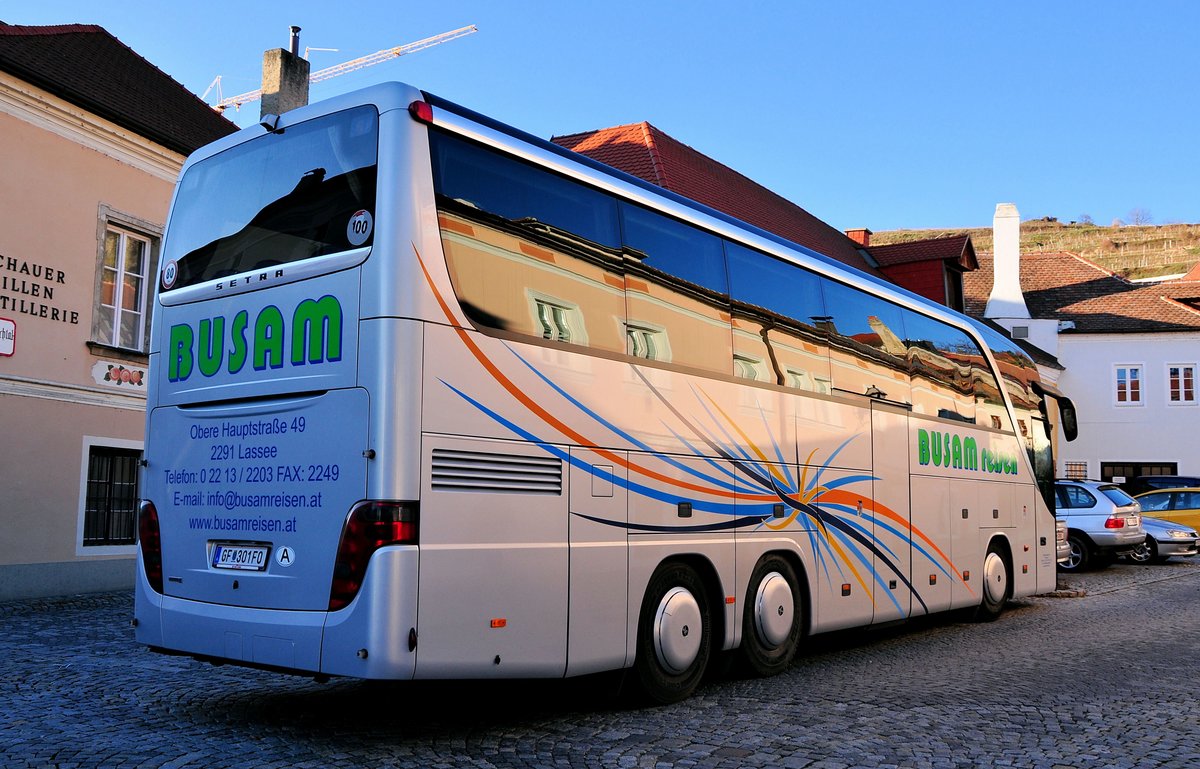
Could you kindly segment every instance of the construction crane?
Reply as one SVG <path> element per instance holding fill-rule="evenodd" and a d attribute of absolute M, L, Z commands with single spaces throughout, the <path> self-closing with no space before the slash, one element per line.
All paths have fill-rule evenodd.
<path fill-rule="evenodd" d="M 311 73 L 309 80 L 310 85 L 387 61 L 408 54 L 413 53 L 474 33 L 478 28 L 474 25 L 469 25 L 461 28 L 426 38 L 418 41 L 387 49 Z M 214 107 L 217 111 L 222 112 L 229 107 L 239 108 L 244 104 L 259 100 L 263 94 L 260 88 L 240 95 L 221 99 Z M 220 90 L 220 75 L 209 87 L 209 91 L 215 86 Z"/>

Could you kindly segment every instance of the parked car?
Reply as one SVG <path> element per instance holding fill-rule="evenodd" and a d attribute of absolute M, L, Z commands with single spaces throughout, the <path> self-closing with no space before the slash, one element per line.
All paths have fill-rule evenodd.
<path fill-rule="evenodd" d="M 1131 552 L 1145 540 L 1145 533 L 1141 526 L 1141 509 L 1138 502 L 1114 484 L 1094 481 L 1061 480 L 1055 482 L 1056 516 L 1065 522 L 1068 528 L 1069 558 L 1059 567 L 1066 571 L 1077 571 L 1092 567 L 1106 566 L 1117 556 Z"/>
<path fill-rule="evenodd" d="M 1071 549 L 1068 537 L 1068 528 L 1066 522 L 1061 518 L 1056 518 L 1056 561 L 1059 566 L 1068 562 L 1071 556 Z"/>
<path fill-rule="evenodd" d="M 1165 489 L 1143 493 L 1136 497 L 1143 511 L 1183 524 L 1190 528 L 1200 528 L 1200 484 L 1194 487 Z"/>
<path fill-rule="evenodd" d="M 1152 490 L 1200 487 L 1200 477 L 1194 476 L 1168 475 L 1150 475 L 1146 476 L 1138 476 L 1128 480 L 1121 484 L 1122 489 L 1131 495 L 1135 496 Z"/>
<path fill-rule="evenodd" d="M 1174 556 L 1193 556 L 1197 554 L 1200 536 L 1194 528 L 1168 520 L 1143 515 L 1141 521 L 1146 534 L 1144 542 L 1124 557 L 1135 563 L 1161 563 Z"/>

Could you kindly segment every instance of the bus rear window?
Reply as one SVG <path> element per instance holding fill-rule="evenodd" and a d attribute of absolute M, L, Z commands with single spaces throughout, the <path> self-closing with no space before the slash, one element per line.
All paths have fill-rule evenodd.
<path fill-rule="evenodd" d="M 368 105 L 307 121 L 250 141 L 193 165 L 180 181 L 165 244 L 163 290 L 175 289 L 219 278 L 371 245 L 375 212 L 378 112 Z"/>

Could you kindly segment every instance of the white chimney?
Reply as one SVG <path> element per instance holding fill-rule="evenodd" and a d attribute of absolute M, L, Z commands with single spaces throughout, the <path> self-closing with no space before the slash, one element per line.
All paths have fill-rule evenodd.
<path fill-rule="evenodd" d="M 999 203 L 996 207 L 993 223 L 994 283 L 984 314 L 988 318 L 1030 319 L 1030 315 L 1025 302 L 1020 282 L 1020 223 L 1018 210 L 1013 203 Z"/>

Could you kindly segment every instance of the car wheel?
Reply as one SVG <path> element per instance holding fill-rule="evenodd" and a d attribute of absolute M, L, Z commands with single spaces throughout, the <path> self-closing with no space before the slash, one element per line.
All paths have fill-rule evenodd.
<path fill-rule="evenodd" d="M 651 701 L 662 704 L 677 702 L 689 696 L 702 679 L 710 656 L 712 640 L 712 625 L 708 599 L 701 580 L 693 569 L 683 563 L 668 563 L 658 569 L 650 581 L 640 610 L 635 665 L 636 678 L 642 694 Z"/>
<path fill-rule="evenodd" d="M 1075 534 L 1069 534 L 1068 542 L 1070 549 L 1070 554 L 1067 560 L 1059 565 L 1060 569 L 1071 572 L 1076 572 L 1084 570 L 1092 560 L 1092 554 L 1090 546 L 1087 541 Z"/>
<path fill-rule="evenodd" d="M 748 585 L 742 625 L 741 657 L 746 668 L 755 675 L 766 676 L 781 672 L 789 666 L 799 646 L 802 630 L 802 597 L 794 570 L 785 559 L 776 555 L 768 555 L 762 559 L 756 567 Z"/>
<path fill-rule="evenodd" d="M 975 618 L 980 621 L 993 621 L 999 617 L 1012 594 L 1011 573 L 1004 549 L 996 539 L 990 543 L 984 559 L 982 574 L 982 599 L 975 613 Z"/>
<path fill-rule="evenodd" d="M 1152 563 L 1159 564 L 1165 563 L 1169 557 L 1160 555 L 1156 541 L 1148 535 L 1145 543 L 1148 553 L 1148 561 Z"/>

